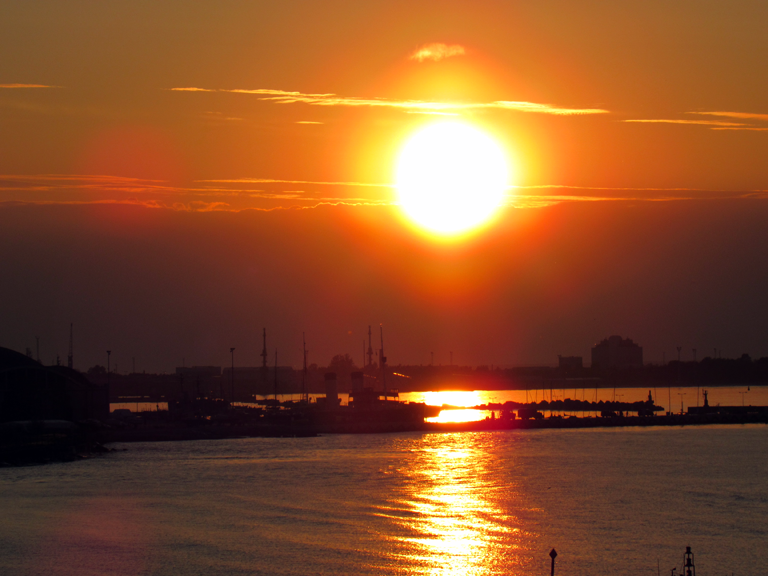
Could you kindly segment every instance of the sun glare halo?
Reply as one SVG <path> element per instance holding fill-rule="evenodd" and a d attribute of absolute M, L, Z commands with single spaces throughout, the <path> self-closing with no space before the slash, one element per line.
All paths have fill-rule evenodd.
<path fill-rule="evenodd" d="M 396 182 L 399 205 L 407 217 L 419 227 L 440 237 L 453 237 L 471 231 L 490 219 L 502 203 L 507 189 L 509 177 L 506 158 L 499 144 L 481 130 L 460 122 L 440 122 L 428 125 L 410 138 L 401 151 L 397 165 Z"/>

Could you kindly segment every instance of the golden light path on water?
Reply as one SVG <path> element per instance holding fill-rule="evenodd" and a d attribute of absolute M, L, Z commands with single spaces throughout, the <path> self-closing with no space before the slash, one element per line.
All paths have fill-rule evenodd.
<path fill-rule="evenodd" d="M 502 486 L 493 480 L 498 477 L 487 470 L 484 456 L 488 452 L 477 443 L 482 441 L 477 435 L 463 434 L 459 435 L 432 435 L 424 439 L 427 443 L 408 468 L 399 470 L 406 478 L 405 486 L 389 507 L 381 507 L 376 514 L 388 519 L 399 528 L 395 537 L 400 556 L 405 556 L 403 565 L 420 567 L 410 574 L 427 574 L 437 576 L 494 574 L 496 567 L 504 566 L 508 569 L 513 564 L 524 541 L 524 533 L 518 520 L 495 503 L 515 499 L 514 488 L 508 485 Z"/>
<path fill-rule="evenodd" d="M 768 387 L 743 385 L 739 386 L 661 387 L 649 385 L 632 388 L 582 388 L 515 390 L 434 391 L 416 392 L 400 392 L 400 401 L 423 402 L 430 406 L 444 407 L 438 416 L 426 420 L 430 422 L 464 422 L 479 421 L 491 416 L 491 410 L 478 410 L 471 407 L 493 404 L 503 404 L 508 401 L 523 403 L 566 399 L 568 398 L 593 402 L 604 401 L 617 401 L 630 402 L 645 401 L 650 392 L 656 405 L 676 413 L 686 411 L 689 407 L 704 405 L 704 390 L 708 391 L 710 405 L 751 405 L 756 406 L 768 404 Z M 599 411 L 587 415 L 599 415 Z"/>
<path fill-rule="evenodd" d="M 470 422 L 482 420 L 489 416 L 489 411 L 473 409 L 471 407 L 483 404 L 485 401 L 479 391 L 430 391 L 424 393 L 422 401 L 428 405 L 433 406 L 448 406 L 457 408 L 443 409 L 437 417 L 426 418 L 428 422 L 434 422 L 445 423 L 452 422 Z"/>

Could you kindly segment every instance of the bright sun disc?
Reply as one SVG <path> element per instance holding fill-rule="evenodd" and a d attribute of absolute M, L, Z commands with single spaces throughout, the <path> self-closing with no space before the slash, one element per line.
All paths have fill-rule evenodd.
<path fill-rule="evenodd" d="M 489 220 L 503 201 L 508 183 L 507 161 L 499 145 L 486 134 L 468 125 L 452 122 L 431 124 L 418 132 L 406 143 L 400 154 L 396 176 L 399 204 L 406 215 L 419 226 L 438 235 L 447 236 L 457 235 L 468 231 Z"/>

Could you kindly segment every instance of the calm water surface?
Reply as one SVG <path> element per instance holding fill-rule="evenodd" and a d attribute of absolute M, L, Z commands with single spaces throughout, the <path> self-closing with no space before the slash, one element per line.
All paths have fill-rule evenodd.
<path fill-rule="evenodd" d="M 667 574 L 680 563 L 685 545 L 693 546 L 699 575 L 765 575 L 768 562 L 768 426 L 749 426 L 580 430 L 546 430 L 440 434 L 340 435 L 301 439 L 253 439 L 120 445 L 129 450 L 75 463 L 0 470 L 0 575 L 265 575 L 396 574 L 400 575 L 549 574 L 549 549 L 556 547 L 558 575 L 637 574 Z"/>

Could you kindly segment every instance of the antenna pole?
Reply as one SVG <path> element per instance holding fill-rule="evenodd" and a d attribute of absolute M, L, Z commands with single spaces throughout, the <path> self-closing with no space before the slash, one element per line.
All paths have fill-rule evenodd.
<path fill-rule="evenodd" d="M 307 353 L 306 346 L 305 333 L 303 333 L 303 363 L 302 386 L 302 399 L 308 402 L 308 395 L 306 391 L 307 362 Z"/>
<path fill-rule="evenodd" d="M 266 341 L 266 330 L 267 329 L 263 328 L 263 349 L 261 355 L 263 362 L 262 368 L 266 371 L 267 367 L 267 357 L 268 357 Z"/>
<path fill-rule="evenodd" d="M 381 340 L 380 355 L 379 353 L 380 358 L 382 377 L 383 392 L 386 394 L 387 390 L 386 381 L 386 357 L 384 354 L 383 331 L 383 327 L 384 326 L 380 325 L 380 336 Z"/>
<path fill-rule="evenodd" d="M 268 372 L 267 363 L 268 355 L 266 343 L 266 330 L 267 329 L 263 328 L 263 347 L 262 352 L 260 355 L 262 358 L 262 366 L 261 385 L 263 389 L 265 399 L 268 395 L 266 389 L 268 384 L 267 383 Z"/>
<path fill-rule="evenodd" d="M 370 369 L 372 366 L 372 360 L 374 352 L 373 353 L 372 344 L 371 327 L 369 324 L 368 337 L 368 349 L 367 353 L 368 357 L 368 368 Z"/>

